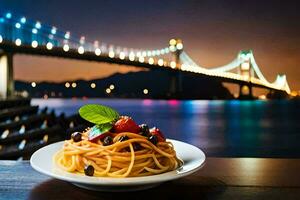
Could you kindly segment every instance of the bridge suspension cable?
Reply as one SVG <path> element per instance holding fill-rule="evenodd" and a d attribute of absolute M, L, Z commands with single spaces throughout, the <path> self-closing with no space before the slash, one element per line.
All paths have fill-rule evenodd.
<path fill-rule="evenodd" d="M 83 54 L 86 52 L 94 52 L 98 56 L 105 54 L 112 58 L 128 59 L 128 60 L 132 61 L 136 60 L 142 62 L 146 62 L 145 58 L 150 59 L 149 62 L 152 63 L 153 58 L 160 58 L 166 55 L 170 55 L 171 51 L 168 46 L 163 48 L 155 49 L 140 49 L 117 46 L 97 41 L 92 41 L 86 40 L 85 36 L 77 36 L 72 34 L 68 31 L 63 31 L 54 26 L 50 26 L 46 24 L 43 24 L 39 21 L 35 21 L 28 19 L 24 17 L 19 18 L 14 16 L 10 13 L 7 13 L 0 18 L 0 41 L 11 40 L 15 40 L 18 45 L 30 45 L 35 48 L 41 45 L 45 45 L 50 50 L 55 47 L 63 47 L 63 51 L 68 51 L 71 49 L 77 49 L 79 54 Z M 5 33 L 5 25 L 6 27 L 10 26 L 11 32 L 9 33 Z M 33 35 L 29 39 L 24 36 L 29 34 Z M 163 60 L 171 62 L 167 57 Z"/>
<path fill-rule="evenodd" d="M 180 56 L 182 62 L 185 63 L 189 63 L 189 65 L 200 68 L 200 69 L 205 70 L 211 72 L 227 72 L 237 68 L 242 63 L 242 59 L 238 57 L 237 57 L 231 62 L 225 65 L 211 68 L 210 69 L 206 68 L 203 67 L 197 64 L 184 52 L 182 52 L 181 57 Z"/>
<path fill-rule="evenodd" d="M 71 50 L 79 52 L 77 54 L 93 53 L 97 56 L 101 56 L 108 57 L 112 59 L 116 59 L 139 62 L 142 63 L 146 62 L 150 65 L 155 65 L 162 67 L 168 67 L 177 70 L 188 71 L 203 74 L 210 76 L 220 77 L 237 80 L 264 86 L 275 89 L 285 91 L 290 94 L 290 90 L 285 75 L 278 75 L 276 79 L 273 83 L 268 82 L 255 61 L 252 51 L 241 51 L 233 61 L 225 65 L 211 68 L 206 68 L 196 63 L 183 49 L 183 45 L 181 39 L 171 39 L 169 42 L 169 46 L 156 49 L 139 49 L 116 46 L 97 41 L 89 41 L 83 36 L 77 36 L 73 35 L 68 31 L 59 30 L 56 26 L 50 26 L 37 21 L 30 20 L 24 17 L 18 18 L 14 17 L 11 13 L 7 13 L 0 18 L 0 43 L 8 42 L 13 43 L 18 47 L 25 45 L 35 48 L 41 46 L 45 47 L 49 51 L 55 48 L 60 48 L 64 51 L 67 52 Z M 245 63 L 248 65 L 247 70 L 253 70 L 254 74 L 249 77 L 238 73 Z M 231 72 L 237 68 L 237 73 Z M 176 59 L 174 60 L 174 54 Z"/>
<path fill-rule="evenodd" d="M 215 67 L 209 69 L 201 66 L 191 59 L 186 52 L 182 52 L 180 56 L 180 60 L 182 63 L 182 70 L 194 72 L 208 75 L 221 77 L 234 79 L 243 81 L 247 81 L 252 82 L 256 84 L 260 84 L 265 85 L 268 87 L 280 90 L 283 90 L 290 94 L 290 89 L 287 82 L 285 75 L 277 75 L 276 80 L 272 83 L 268 82 L 263 75 L 254 58 L 252 51 L 249 51 L 246 55 L 241 51 L 238 55 L 233 61 L 228 64 L 223 66 Z M 235 69 L 239 69 L 243 63 L 248 60 L 249 60 L 252 67 L 255 73 L 258 78 L 252 77 L 245 77 L 241 75 L 230 72 Z"/>

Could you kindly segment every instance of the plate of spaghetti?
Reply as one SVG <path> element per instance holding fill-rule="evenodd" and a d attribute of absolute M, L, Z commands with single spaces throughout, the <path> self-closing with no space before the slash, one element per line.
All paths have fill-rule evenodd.
<path fill-rule="evenodd" d="M 170 139 L 166 139 L 161 130 L 155 127 L 150 129 L 146 124 L 137 125 L 131 117 L 125 116 L 121 116 L 112 108 L 101 105 L 90 104 L 84 106 L 79 109 L 79 113 L 82 118 L 94 124 L 92 127 L 87 127 L 83 132 L 75 132 L 71 134 L 70 139 L 49 145 L 40 149 L 33 154 L 30 160 L 31 165 L 35 170 L 52 177 L 70 182 L 80 187 L 92 190 L 107 191 L 125 191 L 147 189 L 155 186 L 163 182 L 180 178 L 188 175 L 198 170 L 203 166 L 205 159 L 205 154 L 198 148 L 189 144 L 175 140 Z"/>

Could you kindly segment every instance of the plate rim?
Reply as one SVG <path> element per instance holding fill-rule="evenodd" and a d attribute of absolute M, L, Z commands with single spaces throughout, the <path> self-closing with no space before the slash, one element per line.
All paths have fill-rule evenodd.
<path fill-rule="evenodd" d="M 30 164 L 32 168 L 42 174 L 46 175 L 50 177 L 69 182 L 74 183 L 87 185 L 110 186 L 120 186 L 139 185 L 144 184 L 142 185 L 160 183 L 180 178 L 191 174 L 199 170 L 205 165 L 206 161 L 206 156 L 204 152 L 199 148 L 195 146 L 188 143 L 177 140 L 171 139 L 167 139 L 168 141 L 182 144 L 190 147 L 197 150 L 200 153 L 197 160 L 201 161 L 197 166 L 190 170 L 181 172 L 177 172 L 178 169 L 160 174 L 148 176 L 140 177 L 112 178 L 114 177 L 90 177 L 84 176 L 77 174 L 81 177 L 69 177 L 65 175 L 61 174 L 54 173 L 54 169 L 50 170 L 46 170 L 41 168 L 35 164 L 35 160 L 38 155 L 42 152 L 51 147 L 58 145 L 62 145 L 65 140 L 50 144 L 39 149 L 33 153 L 30 159 Z M 53 154 L 51 154 L 52 169 L 55 165 L 53 162 Z M 76 175 L 69 172 L 65 172 L 65 174 Z M 179 150 L 174 149 L 177 151 Z"/>

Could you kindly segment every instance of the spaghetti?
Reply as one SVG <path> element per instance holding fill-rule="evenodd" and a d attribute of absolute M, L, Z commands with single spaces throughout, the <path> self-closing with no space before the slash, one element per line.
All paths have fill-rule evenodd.
<path fill-rule="evenodd" d="M 95 142 L 91 142 L 88 137 L 89 133 L 92 129 L 88 129 L 82 133 L 82 137 L 80 141 L 75 142 L 74 139 L 66 140 L 61 150 L 54 155 L 54 162 L 62 169 L 69 172 L 89 175 L 101 177 L 133 177 L 153 175 L 175 170 L 182 165 L 182 161 L 177 158 L 176 153 L 171 142 L 165 140 L 159 141 L 155 144 L 149 140 L 149 138 L 139 134 L 130 132 L 110 133 L 110 137 L 112 138 L 111 144 L 107 145 L 104 144 L 103 140 L 98 140 Z M 87 166 L 92 166 L 92 174 L 87 174 Z"/>

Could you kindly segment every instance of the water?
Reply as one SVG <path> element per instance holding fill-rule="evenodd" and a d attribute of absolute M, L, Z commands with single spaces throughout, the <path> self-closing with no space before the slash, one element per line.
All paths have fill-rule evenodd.
<path fill-rule="evenodd" d="M 124 115 L 132 116 L 136 122 L 141 123 L 145 122 L 150 126 L 156 126 L 160 128 L 167 137 L 190 143 L 204 150 L 208 156 L 241 157 L 275 157 L 300 158 L 300 102 L 283 100 L 281 101 L 212 101 L 194 100 L 188 101 L 166 100 L 152 100 L 94 99 L 84 100 L 62 99 L 49 99 L 47 100 L 35 99 L 31 103 L 55 109 L 56 113 L 65 112 L 67 116 L 76 113 L 79 107 L 88 103 L 94 103 L 108 105 L 114 108 Z"/>

